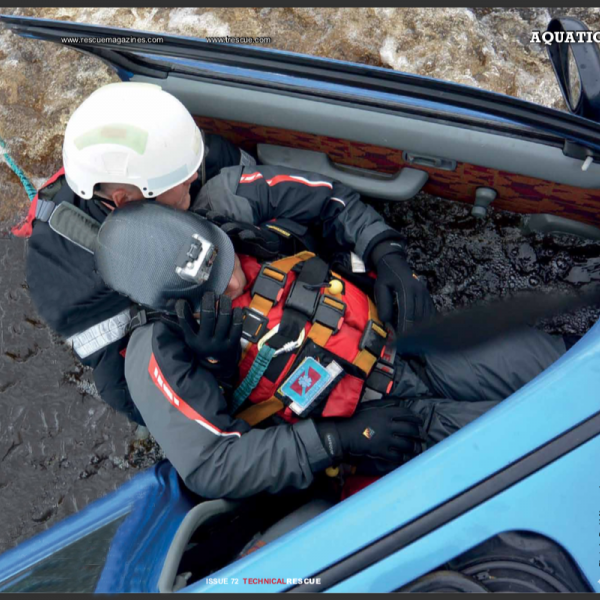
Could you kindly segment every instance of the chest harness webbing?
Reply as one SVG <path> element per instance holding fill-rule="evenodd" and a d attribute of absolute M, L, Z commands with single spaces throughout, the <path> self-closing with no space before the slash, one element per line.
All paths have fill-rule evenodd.
<path fill-rule="evenodd" d="M 256 384 L 277 352 L 291 345 L 303 342 L 302 335 L 308 322 L 312 325 L 305 339 L 323 348 L 340 329 L 347 308 L 341 293 L 321 292 L 329 272 L 328 264 L 310 252 L 302 252 L 295 255 L 262 265 L 252 289 L 250 305 L 244 309 L 243 343 L 245 356 L 252 344 L 259 344 L 259 352 L 248 374 L 234 394 L 233 413 L 237 410 Z M 394 350 L 386 346 L 388 334 L 378 319 L 376 307 L 368 296 L 368 321 L 359 343 L 358 353 L 352 362 L 367 377 L 362 400 L 379 398 L 389 391 L 393 380 L 393 368 Z M 255 425 L 285 408 L 284 402 L 275 396 L 253 405 L 238 413 L 236 417 Z M 270 311 L 281 299 L 289 272 L 300 266 L 299 272 L 286 297 L 281 321 L 276 329 L 266 332 Z M 341 286 L 330 285 L 335 281 L 342 282 L 340 275 L 332 273 L 333 279 L 329 286 L 331 290 Z"/>

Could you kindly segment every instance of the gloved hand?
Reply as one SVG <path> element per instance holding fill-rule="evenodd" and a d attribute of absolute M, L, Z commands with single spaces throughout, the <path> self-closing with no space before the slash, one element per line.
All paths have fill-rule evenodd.
<path fill-rule="evenodd" d="M 370 401 L 349 419 L 324 419 L 315 423 L 318 433 L 325 448 L 336 464 L 352 457 L 365 457 L 379 459 L 400 465 L 422 452 L 426 446 L 422 420 L 419 416 L 407 409 L 398 405 L 398 400 Z"/>
<path fill-rule="evenodd" d="M 183 299 L 178 300 L 175 307 L 179 323 L 183 331 L 187 345 L 194 351 L 199 360 L 200 364 L 220 377 L 227 378 L 236 373 L 241 353 L 241 346 L 240 342 L 243 322 L 242 309 L 238 308 L 232 309 L 231 299 L 224 295 L 219 298 L 218 316 L 216 309 L 216 297 L 214 292 L 205 292 L 202 297 L 200 319 L 199 324 L 194 317 L 189 303 Z"/>
<path fill-rule="evenodd" d="M 375 299 L 380 319 L 385 323 L 389 323 L 399 335 L 407 331 L 413 324 L 428 320 L 435 314 L 435 307 L 426 286 L 411 269 L 405 259 L 402 247 L 397 241 L 388 240 L 380 243 L 371 252 L 370 259 L 377 272 L 377 279 L 375 285 Z"/>

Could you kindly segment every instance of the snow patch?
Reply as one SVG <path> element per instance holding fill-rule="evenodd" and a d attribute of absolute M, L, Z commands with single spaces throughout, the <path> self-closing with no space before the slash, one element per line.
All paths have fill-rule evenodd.
<path fill-rule="evenodd" d="M 192 33 L 195 37 L 220 36 L 226 36 L 230 35 L 230 25 L 222 21 L 213 12 L 208 12 L 200 15 L 195 12 L 199 9 L 191 7 L 176 9 L 170 14 L 168 26 L 170 30 L 177 30 Z"/>

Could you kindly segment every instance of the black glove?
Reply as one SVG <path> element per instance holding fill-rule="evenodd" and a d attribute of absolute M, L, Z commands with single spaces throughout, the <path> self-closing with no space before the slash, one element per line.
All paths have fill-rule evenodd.
<path fill-rule="evenodd" d="M 349 419 L 328 419 L 315 422 L 318 433 L 325 448 L 336 464 L 350 457 L 365 457 L 383 460 L 400 465 L 425 450 L 425 435 L 422 428 L 423 422 L 420 417 L 406 408 L 398 406 L 398 400 L 370 401 Z"/>
<path fill-rule="evenodd" d="M 380 243 L 371 251 L 370 259 L 377 272 L 377 279 L 375 285 L 375 299 L 380 319 L 385 323 L 389 323 L 398 335 L 406 332 L 413 324 L 428 320 L 435 314 L 435 307 L 426 286 L 411 269 L 405 259 L 402 247 L 397 241 L 389 240 Z"/>
<path fill-rule="evenodd" d="M 242 331 L 243 317 L 241 308 L 232 309 L 231 299 L 226 296 L 220 296 L 219 303 L 218 316 L 216 310 L 216 297 L 214 292 L 205 292 L 202 297 L 200 319 L 199 325 L 194 316 L 189 303 L 183 299 L 178 300 L 175 307 L 180 326 L 183 331 L 187 345 L 194 351 L 201 365 L 214 373 L 219 377 L 228 378 L 236 373 L 241 353 L 241 346 L 240 342 Z"/>

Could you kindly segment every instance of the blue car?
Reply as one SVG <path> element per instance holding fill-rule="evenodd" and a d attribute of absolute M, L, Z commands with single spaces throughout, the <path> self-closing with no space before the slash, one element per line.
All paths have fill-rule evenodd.
<path fill-rule="evenodd" d="M 600 325 L 595 325 L 576 345 L 537 378 L 471 424 L 398 469 L 342 501 L 308 512 L 301 498 L 260 496 L 242 501 L 202 501 L 183 486 L 171 464 L 165 460 L 59 524 L 0 556 L 0 591 L 157 592 L 373 592 L 600 591 Z M 161 44 L 116 44 L 108 37 L 157 35 L 60 21 L 2 16 L 0 21 L 22 36 L 65 44 L 106 60 L 123 80 L 154 82 L 181 99 L 204 130 L 221 134 L 258 155 L 261 162 L 320 172 L 358 189 L 366 198 L 400 202 L 425 192 L 472 205 L 473 216 L 485 217 L 489 205 L 527 215 L 522 222 L 527 231 L 568 233 L 600 240 L 600 95 L 595 84 L 600 72 L 600 57 L 596 44 L 551 44 L 549 54 L 570 112 L 563 112 L 484 90 L 367 66 L 259 48 L 211 43 L 167 34 Z M 554 19 L 548 27 L 551 32 L 585 30 L 575 19 Z M 95 45 L 77 40 L 96 37 Z"/>

